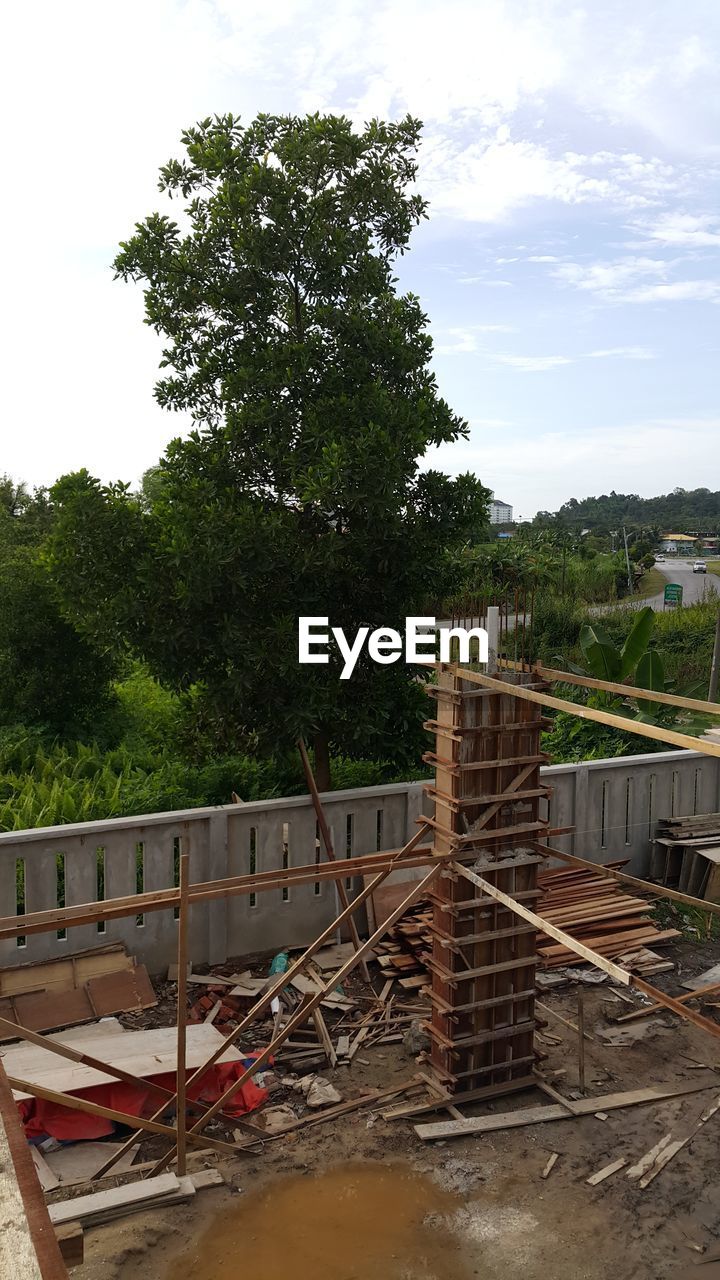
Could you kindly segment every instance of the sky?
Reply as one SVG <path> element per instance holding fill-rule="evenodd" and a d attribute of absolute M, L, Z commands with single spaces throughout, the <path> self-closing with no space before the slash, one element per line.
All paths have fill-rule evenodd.
<path fill-rule="evenodd" d="M 401 287 L 418 294 L 429 319 L 439 391 L 470 424 L 470 439 L 438 450 L 424 460 L 452 474 L 471 470 L 523 519 L 567 500 L 614 490 L 651 496 L 680 486 L 720 488 L 718 386 L 720 255 L 720 7 L 715 0 L 585 0 L 306 0 L 26 0 L 4 7 L 0 27 L 0 77 L 6 193 L 0 203 L 2 404 L 0 471 L 39 486 L 83 465 L 102 479 L 135 482 L 189 424 L 153 402 L 161 340 L 144 325 L 141 289 L 113 280 L 111 259 L 136 222 L 166 205 L 156 186 L 159 166 L 181 153 L 180 132 L 207 115 L 231 111 L 247 122 L 257 113 L 343 112 L 355 122 L 413 114 L 424 122 L 418 185 L 431 207 L 398 271 Z"/>

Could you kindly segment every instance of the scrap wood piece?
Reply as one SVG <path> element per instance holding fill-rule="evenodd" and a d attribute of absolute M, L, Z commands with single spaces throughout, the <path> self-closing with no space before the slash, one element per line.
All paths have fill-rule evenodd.
<path fill-rule="evenodd" d="M 49 1206 L 49 1216 L 54 1226 L 69 1221 L 78 1221 L 84 1224 L 110 1209 L 137 1207 L 145 1208 L 146 1204 L 180 1192 L 180 1182 L 174 1173 L 170 1173 L 122 1186 L 103 1190 Z"/>
<path fill-rule="evenodd" d="M 544 1105 L 517 1111 L 463 1120 L 413 1126 L 417 1136 L 424 1140 L 445 1139 L 495 1131 L 548 1121 L 568 1120 L 594 1113 L 598 1110 L 606 1111 L 636 1105 L 656 1102 L 717 1087 L 717 1080 L 699 1084 L 646 1088 L 596 1097 L 579 1099 L 575 1102 L 576 1116 L 572 1116 L 565 1106 L 555 1105 Z"/>
<path fill-rule="evenodd" d="M 77 952 L 68 956 L 0 969 L 0 997 L 7 998 L 24 994 L 38 993 L 51 989 L 69 989 L 85 983 L 89 978 L 96 977 L 108 972 L 121 970 L 132 966 L 134 962 L 127 954 L 125 946 L 122 942 L 115 942 Z"/>
<path fill-rule="evenodd" d="M 55 1227 L 55 1235 L 63 1261 L 67 1268 L 82 1266 L 84 1259 L 84 1231 L 81 1223 L 72 1221 Z"/>
<path fill-rule="evenodd" d="M 710 1118 L 720 1110 L 720 1094 L 694 1119 L 687 1121 L 676 1130 L 665 1135 L 644 1157 L 628 1170 L 627 1177 L 633 1180 L 639 1180 L 638 1184 L 641 1189 L 646 1188 L 678 1152 L 691 1140 Z"/>
<path fill-rule="evenodd" d="M 336 1050 L 333 1044 L 326 1024 L 320 1008 L 316 1008 L 312 1014 L 313 1022 L 318 1036 L 331 1067 L 336 1067 L 338 1059 Z"/>
<path fill-rule="evenodd" d="M 61 1146 L 58 1150 L 46 1153 L 44 1157 L 45 1163 L 56 1179 L 56 1186 L 68 1186 L 93 1180 L 109 1154 L 118 1150 L 121 1144 L 95 1141 L 83 1141 Z M 138 1150 L 134 1149 L 125 1155 L 116 1166 L 116 1173 L 125 1173 L 131 1170 Z"/>
<path fill-rule="evenodd" d="M 559 1153 L 553 1152 L 550 1156 L 546 1164 L 541 1173 L 541 1179 L 546 1180 L 557 1162 L 559 1158 Z"/>
<path fill-rule="evenodd" d="M 40 1184 L 44 1192 L 46 1192 L 56 1189 L 60 1184 L 60 1180 L 49 1165 L 37 1146 L 33 1145 L 30 1149 L 33 1162 Z"/>
<path fill-rule="evenodd" d="M 610 1163 L 594 1173 L 585 1180 L 587 1184 L 593 1186 L 598 1185 L 604 1181 L 622 1168 L 627 1164 L 627 1158 L 621 1157 Z"/>
<path fill-rule="evenodd" d="M 635 1009 L 629 1014 L 621 1014 L 619 1018 L 615 1019 L 616 1023 L 633 1023 L 639 1019 L 645 1018 L 658 1012 L 666 1012 L 664 1005 L 643 1005 L 642 1009 Z M 720 991 L 720 982 L 715 982 L 706 987 L 698 987 L 693 991 L 685 992 L 685 996 L 675 996 L 675 1000 L 681 1005 L 687 1005 L 688 1000 L 702 1000 L 702 996 L 713 996 Z"/>

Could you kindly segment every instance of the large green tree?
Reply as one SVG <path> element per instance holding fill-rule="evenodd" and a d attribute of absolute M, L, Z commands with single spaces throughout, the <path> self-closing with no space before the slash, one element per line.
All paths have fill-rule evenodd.
<path fill-rule="evenodd" d="M 111 681 L 116 669 L 106 647 L 79 633 L 64 615 L 58 593 L 44 560 L 43 545 L 52 523 L 53 509 L 44 490 L 29 491 L 26 485 L 0 475 L 0 726 L 19 723 L 44 729 L 55 735 L 72 738 L 93 728 L 98 714 L 107 709 L 111 696 Z"/>
<path fill-rule="evenodd" d="M 149 660 L 159 676 L 179 687 L 198 682 L 217 721 L 276 744 L 303 732 L 313 738 L 322 781 L 329 742 L 347 751 L 417 750 L 420 695 L 416 668 L 360 663 L 351 681 L 339 681 L 340 665 L 298 666 L 297 616 L 324 615 L 351 634 L 359 625 L 396 626 L 438 592 L 437 571 L 443 552 L 484 528 L 488 493 L 470 474 L 453 480 L 420 464 L 428 449 L 467 434 L 466 425 L 437 393 L 426 317 L 416 296 L 399 292 L 393 266 L 427 208 L 414 187 L 420 122 L 371 123 L 360 133 L 340 117 L 261 117 L 245 128 L 232 115 L 205 121 L 183 135 L 185 154 L 161 169 L 160 189 L 183 205 L 177 221 L 157 212 L 141 223 L 115 259 L 118 276 L 144 285 L 146 320 L 165 340 L 162 375 L 155 392 L 161 405 L 191 414 L 196 428 L 171 444 L 140 500 L 120 486 L 104 487 L 84 473 L 63 479 L 53 493 L 60 510 L 54 541 L 54 571 L 76 620 L 95 631 L 113 629 Z"/>

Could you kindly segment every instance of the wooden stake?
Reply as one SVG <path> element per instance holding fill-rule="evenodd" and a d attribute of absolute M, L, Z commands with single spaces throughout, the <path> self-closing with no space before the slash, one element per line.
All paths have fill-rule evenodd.
<path fill-rule="evenodd" d="M 577 1015 L 578 1037 L 578 1064 L 579 1086 L 580 1091 L 584 1094 L 586 1092 L 585 1079 L 585 1066 L 584 1011 L 584 989 L 580 983 L 577 989 Z"/>
<path fill-rule="evenodd" d="M 326 855 L 329 862 L 336 862 L 330 829 L 327 822 L 304 741 L 301 737 L 297 742 L 309 791 L 311 795 Z M 337 894 L 343 908 L 348 908 L 349 902 L 345 886 L 342 880 L 336 880 L 336 887 Z M 350 917 L 348 925 L 356 952 L 360 950 L 360 939 L 354 919 Z M 367 962 L 362 960 L 361 967 L 364 979 L 369 984 L 371 980 Z"/>
<path fill-rule="evenodd" d="M 186 1036 L 187 1014 L 187 970 L 189 911 L 189 855 L 183 854 L 180 859 L 180 873 L 179 878 L 180 898 L 178 928 L 177 1026 L 176 1111 L 177 1143 L 177 1176 L 185 1176 L 186 1172 Z"/>

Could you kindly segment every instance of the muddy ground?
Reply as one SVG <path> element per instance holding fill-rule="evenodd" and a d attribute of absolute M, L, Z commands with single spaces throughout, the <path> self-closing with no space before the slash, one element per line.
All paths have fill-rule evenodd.
<path fill-rule="evenodd" d="M 403 1275 L 516 1280 L 660 1280 L 692 1274 L 703 1280 L 714 1268 L 694 1265 L 720 1244 L 720 1188 L 717 1181 L 720 1128 L 720 1111 L 643 1191 L 621 1170 L 598 1187 L 587 1186 L 586 1177 L 622 1156 L 632 1164 L 680 1120 L 697 1116 L 716 1094 L 711 1090 L 660 1103 L 611 1111 L 603 1121 L 593 1115 L 442 1142 L 422 1142 L 414 1133 L 412 1121 L 386 1121 L 365 1110 L 268 1142 L 262 1152 L 226 1162 L 211 1155 L 191 1165 L 221 1168 L 228 1186 L 199 1192 L 192 1204 L 140 1214 L 85 1232 L 85 1264 L 72 1272 L 74 1280 L 202 1280 L 216 1274 L 229 1280 L 259 1268 L 258 1280 L 278 1280 L 258 1245 L 255 1221 L 266 1235 L 275 1204 L 286 1264 L 277 1276 L 361 1280 Z M 720 1097 L 720 1042 L 669 1013 L 628 1025 L 643 1029 L 635 1044 L 608 1046 L 599 1038 L 629 1006 L 609 981 L 585 989 L 586 1026 L 594 1038 L 586 1044 L 586 1092 L 593 1096 L 651 1085 L 716 1082 Z M 357 1163 L 375 1162 L 379 1171 L 427 1175 L 435 1187 L 446 1247 L 444 1262 L 396 1270 L 396 1263 L 362 1260 L 374 1231 L 359 1211 L 354 1231 L 352 1201 L 341 1193 L 346 1184 L 357 1196 Z M 289 1178 L 302 1178 L 317 1195 L 308 1199 L 347 1236 L 343 1263 L 307 1267 L 294 1248 L 294 1201 Z M 410 1077 L 419 1068 L 401 1044 L 364 1050 L 350 1067 L 322 1070 L 346 1099 L 367 1088 L 387 1088 Z M 577 1035 L 555 1017 L 543 1014 L 548 1022 L 538 1044 L 548 1056 L 543 1066 L 564 1096 L 578 1088 Z M 719 944 L 680 944 L 669 952 L 677 971 L 656 977 L 654 984 L 670 992 L 720 959 Z M 202 1268 L 209 1241 L 237 1213 L 237 1248 L 227 1250 L 217 1271 Z M 489 1114 L 551 1102 L 537 1091 L 465 1108 L 465 1114 Z M 576 1018 L 577 988 L 573 983 L 540 996 L 541 1002 L 571 1023 Z M 552 1152 L 560 1156 L 546 1181 L 540 1176 Z M 150 1143 L 141 1148 L 141 1159 L 162 1149 Z M 720 1009 L 704 1006 L 704 1013 L 717 1020 Z M 390 1203 L 387 1217 L 403 1213 Z M 637 1007 L 644 1002 L 633 993 L 630 998 Z M 292 1096 L 278 1093 L 271 1104 Z"/>

